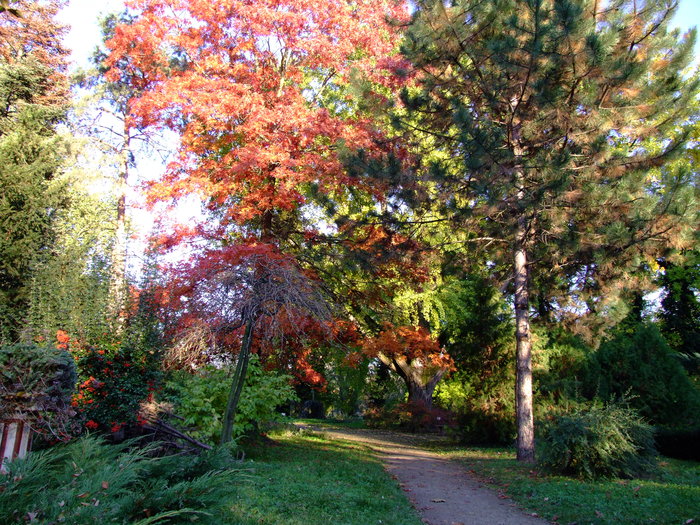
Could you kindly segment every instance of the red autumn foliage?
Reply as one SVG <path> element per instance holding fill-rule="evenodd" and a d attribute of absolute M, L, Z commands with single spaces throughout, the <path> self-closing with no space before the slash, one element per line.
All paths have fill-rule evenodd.
<path fill-rule="evenodd" d="M 398 357 L 408 362 L 420 362 L 425 366 L 429 366 L 450 370 L 454 369 L 454 363 L 451 357 L 442 349 L 437 341 L 430 335 L 429 331 L 421 327 L 397 326 L 387 324 L 377 337 L 365 339 L 362 348 L 365 354 L 371 357 L 377 357 L 381 354 L 390 358 Z"/>
<path fill-rule="evenodd" d="M 381 76 L 382 64 L 395 62 L 396 30 L 387 20 L 408 18 L 404 3 L 391 0 L 360 1 L 328 0 L 321 3 L 309 0 L 229 0 L 211 3 L 201 0 L 133 0 L 127 5 L 140 14 L 132 23 L 119 25 L 108 45 L 112 51 L 107 63 L 113 67 L 110 78 L 129 78 L 141 94 L 132 103 L 133 124 L 142 127 L 152 126 L 173 129 L 181 138 L 179 155 L 169 166 L 164 177 L 150 186 L 150 202 L 167 201 L 191 194 L 202 195 L 210 209 L 218 212 L 218 227 L 251 222 L 273 211 L 294 209 L 305 201 L 300 187 L 311 182 L 327 191 L 350 182 L 335 151 L 340 142 L 348 147 L 372 149 L 378 132 L 369 118 L 347 118 L 341 113 L 351 101 L 326 102 L 324 90 L 330 86 L 347 84 L 352 71 L 360 71 L 371 77 Z"/>
<path fill-rule="evenodd" d="M 439 345 L 426 329 L 420 327 L 396 326 L 386 324 L 383 331 L 376 337 L 367 339 L 362 346 L 363 352 L 368 356 L 378 358 L 405 381 L 408 392 L 408 399 L 409 403 L 425 405 L 427 409 L 432 408 L 432 396 L 437 382 L 449 371 L 454 369 L 454 363 L 452 359 Z"/>

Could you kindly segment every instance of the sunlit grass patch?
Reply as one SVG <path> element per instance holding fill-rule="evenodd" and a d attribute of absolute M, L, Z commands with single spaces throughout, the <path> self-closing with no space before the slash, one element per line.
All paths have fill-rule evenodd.
<path fill-rule="evenodd" d="M 250 447 L 246 464 L 250 477 L 238 487 L 232 499 L 226 523 L 292 525 L 336 524 L 361 525 L 377 524 L 392 525 L 417 525 L 421 522 L 405 496 L 366 446 L 327 439 L 321 434 L 306 432 L 298 433 L 284 432 L 272 436 L 276 442 Z"/>
<path fill-rule="evenodd" d="M 585 524 L 681 524 L 697 522 L 700 518 L 700 463 L 662 458 L 659 471 L 653 478 L 624 480 L 584 481 L 561 476 L 548 476 L 539 472 L 535 467 L 518 463 L 513 452 L 507 449 L 471 448 L 444 449 L 445 454 L 463 463 L 466 469 L 487 485 L 510 497 L 524 508 L 554 522 Z"/>

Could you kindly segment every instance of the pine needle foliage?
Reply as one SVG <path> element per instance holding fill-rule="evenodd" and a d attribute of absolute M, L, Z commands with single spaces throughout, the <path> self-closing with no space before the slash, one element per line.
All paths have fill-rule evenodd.
<path fill-rule="evenodd" d="M 656 453 L 654 445 L 653 430 L 634 410 L 619 404 L 612 403 L 606 406 L 595 406 L 567 415 L 561 416 L 545 430 L 539 451 L 541 465 L 551 472 L 587 479 L 618 477 L 629 478 L 647 474 L 654 470 Z"/>
<path fill-rule="evenodd" d="M 240 475 L 239 469 L 233 466 L 233 459 L 225 448 L 199 456 L 175 456 L 163 458 L 149 457 L 153 450 L 148 448 L 133 448 L 135 442 L 127 442 L 121 445 L 109 445 L 95 437 L 87 436 L 68 444 L 33 453 L 7 465 L 7 474 L 0 475 L 0 511 L 6 523 L 23 523 L 27 521 L 38 523 L 172 523 L 196 518 L 199 523 L 218 523 L 216 513 Z"/>
<path fill-rule="evenodd" d="M 684 36 L 667 28 L 678 2 L 671 0 L 488 0 L 420 0 L 401 50 L 414 67 L 414 84 L 404 90 L 395 121 L 418 146 L 426 145 L 428 163 L 420 173 L 434 188 L 429 201 L 440 203 L 462 229 L 470 232 L 473 245 L 489 244 L 489 258 L 497 264 L 511 263 L 516 320 L 519 459 L 532 461 L 534 450 L 532 422 L 530 300 L 539 294 L 563 315 L 598 314 L 622 289 L 623 278 L 664 252 L 692 244 L 696 204 L 688 169 L 659 169 L 683 153 L 699 83 L 697 77 L 686 78 L 685 71 L 691 62 L 695 30 Z M 625 285 L 640 286 L 638 277 L 632 276 Z"/>

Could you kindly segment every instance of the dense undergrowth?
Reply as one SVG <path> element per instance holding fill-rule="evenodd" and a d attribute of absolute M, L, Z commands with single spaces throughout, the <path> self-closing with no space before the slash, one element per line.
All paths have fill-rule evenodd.
<path fill-rule="evenodd" d="M 129 448 L 134 442 L 111 446 L 94 437 L 85 437 L 68 444 L 30 454 L 27 459 L 12 462 L 7 475 L 0 475 L 0 513 L 3 523 L 79 524 L 96 523 L 145 524 L 156 523 L 185 523 L 299 525 L 330 523 L 352 525 L 379 523 L 391 525 L 420 525 L 420 519 L 395 482 L 387 476 L 382 466 L 367 447 L 325 439 L 321 434 L 282 431 L 246 445 L 247 460 L 236 460 L 233 448 L 221 448 L 199 455 L 149 458 L 150 449 Z"/>
<path fill-rule="evenodd" d="M 228 449 L 222 448 L 196 456 L 149 457 L 154 447 L 137 448 L 134 441 L 116 445 L 107 444 L 98 438 L 87 436 L 66 444 L 31 453 L 26 459 L 14 461 L 8 465 L 7 474 L 0 476 L 0 513 L 3 523 L 67 523 L 76 524 L 99 523 L 135 523 L 143 525 L 158 522 L 183 522 L 195 519 L 199 523 L 220 523 L 222 516 L 222 502 L 228 498 L 242 478 L 242 469 Z"/>

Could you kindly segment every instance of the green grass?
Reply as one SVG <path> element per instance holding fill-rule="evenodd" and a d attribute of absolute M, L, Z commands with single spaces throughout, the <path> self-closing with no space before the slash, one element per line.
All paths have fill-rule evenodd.
<path fill-rule="evenodd" d="M 265 443 L 255 447 L 249 447 L 245 466 L 249 469 L 248 476 L 235 487 L 229 507 L 231 512 L 223 523 L 285 525 L 368 525 L 372 524 L 393 525 L 418 525 L 422 523 L 405 496 L 368 449 L 361 445 L 325 439 L 322 435 L 305 432 L 297 433 L 288 432 L 272 436 L 276 444 Z"/>
<path fill-rule="evenodd" d="M 462 462 L 470 472 L 504 495 L 511 498 L 528 511 L 535 512 L 549 520 L 564 524 L 673 524 L 700 523 L 700 463 L 662 458 L 659 473 L 651 479 L 615 480 L 588 482 L 565 477 L 544 475 L 531 466 L 519 464 L 510 450 L 482 448 L 442 449 L 446 455 Z"/>
<path fill-rule="evenodd" d="M 339 420 L 340 419 L 323 419 L 301 418 L 297 418 L 293 422 L 321 428 L 341 428 L 360 429 L 367 428 L 365 421 L 359 418 Z"/>

